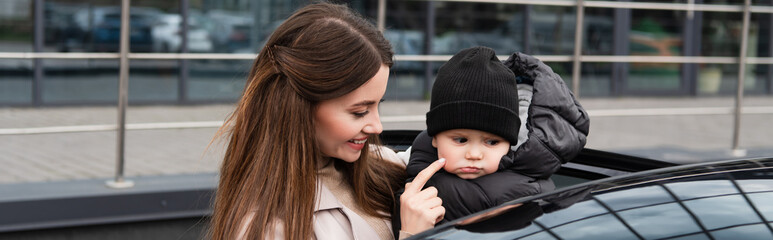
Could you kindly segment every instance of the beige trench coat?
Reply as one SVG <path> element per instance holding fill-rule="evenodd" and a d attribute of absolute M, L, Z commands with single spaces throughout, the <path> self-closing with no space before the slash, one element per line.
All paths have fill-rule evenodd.
<path fill-rule="evenodd" d="M 361 217 L 338 201 L 334 194 L 318 180 L 317 182 L 318 200 L 315 206 L 313 223 L 314 239 L 321 240 L 343 240 L 347 239 L 358 240 L 374 240 L 379 238 L 374 229 Z M 390 150 L 383 148 L 382 152 L 383 158 L 406 166 L 406 156 L 399 156 Z M 274 239 L 284 239 L 284 235 L 283 231 L 284 227 L 282 223 L 276 223 L 274 231 Z M 246 218 L 239 235 L 239 239 L 244 239 L 246 227 L 251 221 L 254 215 L 249 215 Z M 385 218 L 384 221 L 391 230 L 391 221 Z M 401 232 L 400 240 L 409 235 Z"/>
<path fill-rule="evenodd" d="M 315 207 L 314 216 L 313 228 L 316 239 L 320 240 L 333 239 L 331 240 L 345 239 L 366 240 L 379 239 L 378 235 L 368 223 L 361 217 L 338 201 L 334 194 L 318 180 L 318 185 L 319 198 Z M 396 154 L 391 150 L 382 146 L 381 152 L 384 159 L 398 163 L 402 165 L 406 165 L 405 160 Z M 392 228 L 391 221 L 385 218 L 384 221 L 390 230 Z"/>
<path fill-rule="evenodd" d="M 379 239 L 379 237 L 370 225 L 361 217 L 353 211 L 341 204 L 329 190 L 323 185 L 319 183 L 318 188 L 320 192 L 319 199 L 315 208 L 314 215 L 313 229 L 315 235 L 315 239 L 321 240 L 325 240 L 329 239 L 334 240 L 343 239 L 364 240 Z M 391 230 L 391 222 L 385 218 L 384 221 Z"/>

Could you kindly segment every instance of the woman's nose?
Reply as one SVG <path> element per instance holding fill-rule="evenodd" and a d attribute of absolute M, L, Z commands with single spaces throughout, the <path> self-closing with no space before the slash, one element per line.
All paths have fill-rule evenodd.
<path fill-rule="evenodd" d="M 379 134 L 383 131 L 383 127 L 380 120 L 379 114 L 376 112 L 367 125 L 363 128 L 363 132 L 369 134 Z"/>

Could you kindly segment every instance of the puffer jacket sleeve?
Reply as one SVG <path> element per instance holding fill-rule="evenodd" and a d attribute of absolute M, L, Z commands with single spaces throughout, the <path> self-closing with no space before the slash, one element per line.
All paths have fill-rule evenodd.
<path fill-rule="evenodd" d="M 418 134 L 413 143 L 411 147 L 411 152 L 408 164 L 407 163 L 406 169 L 408 176 L 412 178 L 418 175 L 418 173 L 427 167 L 433 162 L 437 159 L 438 154 L 437 149 L 432 146 L 432 137 L 429 136 L 426 129 Z"/>
<path fill-rule="evenodd" d="M 520 53 L 515 53 L 503 63 L 513 71 L 516 76 L 522 76 L 525 83 L 531 84 L 533 88 L 532 102 L 529 107 L 526 127 L 529 133 L 528 138 L 515 152 L 510 169 L 528 176 L 539 178 L 547 178 L 558 170 L 561 164 L 565 163 L 575 158 L 585 146 L 590 124 L 588 115 L 558 74 L 554 73 L 551 68 L 532 56 Z"/>

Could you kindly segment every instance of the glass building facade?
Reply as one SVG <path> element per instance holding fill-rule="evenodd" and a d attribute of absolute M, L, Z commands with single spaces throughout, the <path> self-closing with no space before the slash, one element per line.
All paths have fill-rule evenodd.
<path fill-rule="evenodd" d="M 383 10 L 379 0 L 342 1 L 383 27 L 397 54 L 386 98 L 401 100 L 426 100 L 437 68 L 452 55 L 463 48 L 480 45 L 492 47 L 503 58 L 516 51 L 534 55 L 547 63 L 584 97 L 655 96 L 727 96 L 736 94 L 739 76 L 744 75 L 743 92 L 752 95 L 771 95 L 773 91 L 772 1 L 751 1 L 750 20 L 746 32 L 743 25 L 744 5 L 742 1 L 705 0 L 613 1 L 393 1 L 383 0 Z M 130 11 L 130 70 L 129 98 L 132 104 L 172 104 L 233 102 L 239 96 L 252 61 L 268 35 L 293 11 L 308 2 L 297 0 L 170 0 L 132 0 Z M 0 2 L 0 106 L 88 105 L 115 104 L 117 97 L 119 62 L 120 0 L 7 0 Z M 739 74 L 741 48 L 746 47 L 744 74 Z"/>

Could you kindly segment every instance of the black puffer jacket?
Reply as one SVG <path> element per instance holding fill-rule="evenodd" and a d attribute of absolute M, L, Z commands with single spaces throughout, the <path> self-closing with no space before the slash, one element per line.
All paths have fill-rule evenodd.
<path fill-rule="evenodd" d="M 433 175 L 426 183 L 424 187 L 433 186 L 437 188 L 439 197 L 443 200 L 443 205 L 446 210 L 444 220 L 449 221 L 522 197 L 553 190 L 555 186 L 549 178 L 535 178 L 527 176 L 511 169 L 507 166 L 502 165 L 502 162 L 511 161 L 512 157 L 517 154 L 511 150 L 501 159 L 499 168 L 496 172 L 473 179 L 463 179 L 442 169 Z M 413 142 L 410 159 L 407 169 L 410 182 L 422 170 L 438 158 L 437 149 L 432 146 L 432 138 L 423 130 Z"/>
<path fill-rule="evenodd" d="M 549 67 L 536 58 L 520 53 L 515 53 L 503 63 L 513 71 L 519 80 L 519 84 L 529 84 L 533 86 L 533 95 L 529 107 L 525 125 L 529 136 L 517 149 L 513 149 L 501 159 L 498 172 L 470 180 L 465 180 L 442 170 L 435 174 L 424 187 L 435 186 L 438 190 L 438 196 L 442 199 L 446 212 L 444 221 L 450 221 L 518 198 L 552 190 L 554 186 L 549 177 L 559 169 L 561 164 L 565 163 L 576 157 L 584 146 L 589 129 L 589 119 L 587 114 L 560 77 Z M 410 159 L 407 168 L 409 182 L 421 171 L 437 159 L 437 150 L 431 144 L 431 138 L 424 130 L 413 142 Z M 400 229 L 399 206 L 396 206 L 392 220 L 395 232 Z M 398 199 L 402 191 L 397 194 Z"/>
<path fill-rule="evenodd" d="M 561 164 L 565 163 L 575 158 L 586 144 L 586 138 L 589 132 L 590 120 L 587 113 L 566 86 L 561 78 L 552 69 L 536 58 L 522 53 L 514 53 L 504 63 L 522 82 L 533 86 L 533 94 L 531 103 L 528 109 L 528 117 L 525 125 L 529 133 L 526 141 L 517 149 L 511 163 L 509 168 L 525 175 L 537 178 L 547 178 L 558 170 Z"/>

